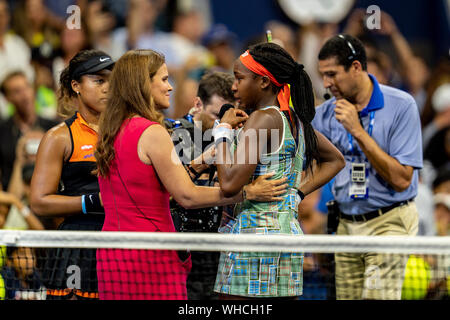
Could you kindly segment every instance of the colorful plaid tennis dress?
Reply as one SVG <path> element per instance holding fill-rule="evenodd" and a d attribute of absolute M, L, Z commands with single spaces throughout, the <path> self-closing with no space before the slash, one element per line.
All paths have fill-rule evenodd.
<path fill-rule="evenodd" d="M 304 142 L 303 131 L 299 129 L 298 149 L 290 128 L 288 121 L 284 114 L 280 112 L 284 125 L 282 144 L 276 152 L 262 156 L 250 181 L 271 172 L 275 172 L 273 179 L 288 178 L 288 190 L 283 201 L 275 202 L 256 202 L 247 200 L 235 206 L 233 218 L 223 223 L 218 232 L 224 233 L 239 234 L 251 233 L 263 235 L 268 234 L 290 234 L 303 235 L 298 219 L 298 213 L 299 197 L 297 193 L 297 189 L 300 183 L 304 159 Z M 279 297 L 298 296 L 302 295 L 303 281 L 303 253 L 259 252 L 222 252 L 219 265 L 214 291 L 218 293 L 249 297 Z M 234 143 L 233 150 L 237 149 Z"/>

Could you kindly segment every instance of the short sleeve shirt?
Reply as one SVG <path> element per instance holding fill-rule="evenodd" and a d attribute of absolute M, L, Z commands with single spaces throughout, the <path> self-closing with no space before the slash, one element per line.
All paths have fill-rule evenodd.
<path fill-rule="evenodd" d="M 414 171 L 412 181 L 409 187 L 403 192 L 396 192 L 375 170 L 370 164 L 358 145 L 357 141 L 353 138 L 353 153 L 349 143 L 348 131 L 336 120 L 334 109 L 336 99 L 332 98 L 316 108 L 316 115 L 312 123 L 314 128 L 326 136 L 341 152 L 345 156 L 346 166 L 336 176 L 332 188 L 332 193 L 339 205 L 341 211 L 347 214 L 361 214 L 391 205 L 397 202 L 412 199 L 417 195 L 418 183 L 418 169 L 422 168 L 423 162 L 422 142 L 420 118 L 416 103 L 412 96 L 405 92 L 395 88 L 379 84 L 373 75 L 369 75 L 374 87 L 369 103 L 360 113 L 360 118 L 366 133 L 369 127 L 370 113 L 374 111 L 374 119 L 372 137 L 381 149 L 404 165 L 413 167 Z M 349 194 L 350 184 L 350 174 L 352 161 L 363 163 L 369 166 L 368 189 L 368 199 L 352 199 Z"/>

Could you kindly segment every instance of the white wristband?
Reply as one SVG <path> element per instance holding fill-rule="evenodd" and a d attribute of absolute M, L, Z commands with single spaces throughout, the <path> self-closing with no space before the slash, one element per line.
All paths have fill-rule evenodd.
<path fill-rule="evenodd" d="M 24 218 L 27 218 L 29 215 L 30 217 L 31 211 L 27 206 L 24 206 L 22 210 L 20 210 L 21 213 Z"/>
<path fill-rule="evenodd" d="M 213 134 L 214 138 L 215 141 L 220 140 L 223 138 L 225 138 L 231 142 L 232 140 L 233 142 L 234 134 L 234 130 L 232 129 L 227 128 L 223 127 L 215 127 L 217 128 L 213 129 L 212 136 Z"/>

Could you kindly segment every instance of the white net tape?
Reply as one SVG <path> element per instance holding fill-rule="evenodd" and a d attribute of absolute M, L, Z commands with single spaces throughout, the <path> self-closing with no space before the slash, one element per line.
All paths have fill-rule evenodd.
<path fill-rule="evenodd" d="M 162 249 L 179 250 L 188 249 L 192 251 L 232 251 L 249 252 L 253 251 L 264 252 L 300 252 L 331 253 L 336 252 L 359 253 L 371 252 L 405 254 L 450 254 L 450 237 L 417 237 L 395 236 L 351 236 L 309 235 L 296 236 L 284 235 L 239 235 L 203 233 L 176 233 L 124 232 L 97 232 L 75 231 L 30 231 L 0 230 L 0 245 L 7 246 L 45 248 L 102 248 L 135 249 Z"/>

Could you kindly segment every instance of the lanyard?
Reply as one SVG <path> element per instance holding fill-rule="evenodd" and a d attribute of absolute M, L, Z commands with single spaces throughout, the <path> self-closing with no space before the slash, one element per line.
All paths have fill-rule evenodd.
<path fill-rule="evenodd" d="M 348 134 L 349 148 L 352 155 L 352 162 L 354 162 L 355 158 L 354 148 L 353 141 L 353 137 L 349 132 Z M 371 111 L 370 114 L 370 118 L 368 132 L 370 137 L 372 136 L 374 121 L 374 119 L 375 111 Z"/>

